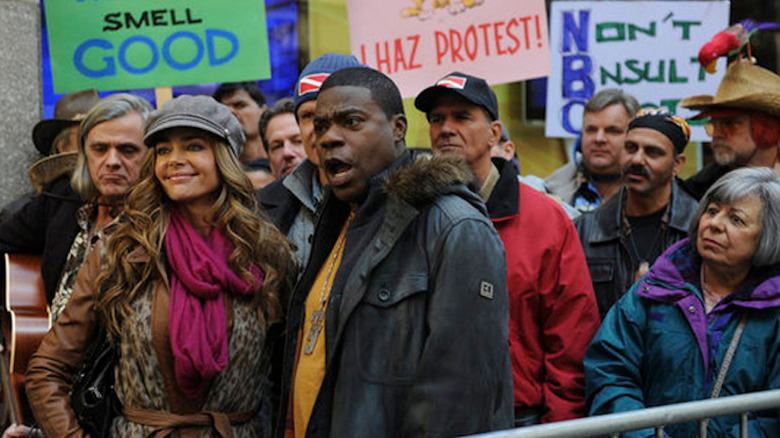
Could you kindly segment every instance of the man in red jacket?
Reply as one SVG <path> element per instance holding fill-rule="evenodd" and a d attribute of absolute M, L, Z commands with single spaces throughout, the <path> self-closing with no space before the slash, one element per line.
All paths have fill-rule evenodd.
<path fill-rule="evenodd" d="M 515 399 L 515 421 L 517 427 L 580 417 L 584 415 L 583 357 L 588 344 L 597 331 L 600 320 L 584 254 L 572 222 L 560 207 L 545 195 L 518 181 L 518 173 L 511 163 L 499 158 L 491 159 L 491 149 L 499 140 L 502 129 L 495 95 L 483 79 L 456 72 L 443 78 L 417 96 L 414 106 L 427 114 L 433 154 L 450 153 L 462 156 L 473 170 L 481 185 L 480 194 L 505 247 L 510 298 L 510 321 L 509 336 Z"/>

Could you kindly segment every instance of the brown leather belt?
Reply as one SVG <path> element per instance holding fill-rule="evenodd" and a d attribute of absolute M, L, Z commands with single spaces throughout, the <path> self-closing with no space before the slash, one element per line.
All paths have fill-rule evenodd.
<path fill-rule="evenodd" d="M 232 413 L 226 413 L 207 411 L 191 414 L 182 415 L 168 412 L 128 407 L 123 407 L 123 416 L 129 421 L 154 428 L 147 438 L 162 438 L 169 437 L 180 428 L 213 426 L 221 438 L 234 438 L 231 425 L 235 425 L 247 422 L 256 415 L 257 410 Z"/>

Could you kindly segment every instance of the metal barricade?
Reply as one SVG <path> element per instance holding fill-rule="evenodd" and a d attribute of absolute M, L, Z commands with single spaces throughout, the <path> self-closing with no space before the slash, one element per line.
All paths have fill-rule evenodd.
<path fill-rule="evenodd" d="M 748 413 L 761 410 L 780 409 L 780 389 L 726 397 L 682 403 L 626 412 L 592 417 L 555 423 L 488 433 L 470 436 L 474 438 L 585 438 L 597 436 L 619 437 L 621 432 L 650 428 L 654 428 L 656 437 L 664 437 L 663 429 L 666 425 L 692 421 L 700 421 L 700 437 L 706 437 L 706 420 L 719 416 L 740 414 L 740 437 L 744 438 L 748 437 Z"/>

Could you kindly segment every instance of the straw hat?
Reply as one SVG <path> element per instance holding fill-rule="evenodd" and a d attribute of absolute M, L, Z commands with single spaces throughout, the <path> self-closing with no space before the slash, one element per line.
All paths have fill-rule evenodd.
<path fill-rule="evenodd" d="M 44 185 L 45 185 L 64 175 L 72 172 L 76 168 L 78 153 L 77 151 L 61 153 L 48 156 L 41 159 L 32 164 L 29 170 L 29 177 L 36 191 L 40 193 Z"/>
<path fill-rule="evenodd" d="M 54 118 L 40 121 L 34 126 L 32 135 L 35 146 L 43 155 L 48 155 L 52 147 L 52 143 L 59 133 L 64 129 L 73 126 L 77 126 L 87 113 L 100 99 L 98 92 L 95 88 L 66 94 L 55 104 L 54 114 Z"/>
<path fill-rule="evenodd" d="M 770 71 L 756 65 L 744 63 L 735 63 L 729 66 L 714 96 L 708 95 L 699 95 L 682 99 L 679 105 L 683 107 L 706 112 L 712 109 L 722 109 L 726 108 L 759 111 L 775 116 L 780 116 L 780 77 Z"/>

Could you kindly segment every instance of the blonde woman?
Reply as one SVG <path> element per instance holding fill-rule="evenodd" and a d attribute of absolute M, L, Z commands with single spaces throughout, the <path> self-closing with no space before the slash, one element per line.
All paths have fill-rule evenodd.
<path fill-rule="evenodd" d="M 239 124 L 226 107 L 207 97 L 182 96 L 169 102 L 151 116 L 143 140 L 152 150 L 143 164 L 139 183 L 129 194 L 126 210 L 117 222 L 105 247 L 93 252 L 79 276 L 70 302 L 30 363 L 26 385 L 34 412 L 45 437 L 85 435 L 75 418 L 68 394 L 71 379 L 101 320 L 118 352 L 115 391 L 122 410 L 112 423 L 111 436 L 144 436 L 177 432 L 179 437 L 261 437 L 268 428 L 259 414 L 268 375 L 272 339 L 268 335 L 270 326 L 282 319 L 282 292 L 287 288 L 291 262 L 290 247 L 283 235 L 258 215 L 255 194 L 237 159 L 245 139 Z"/>

